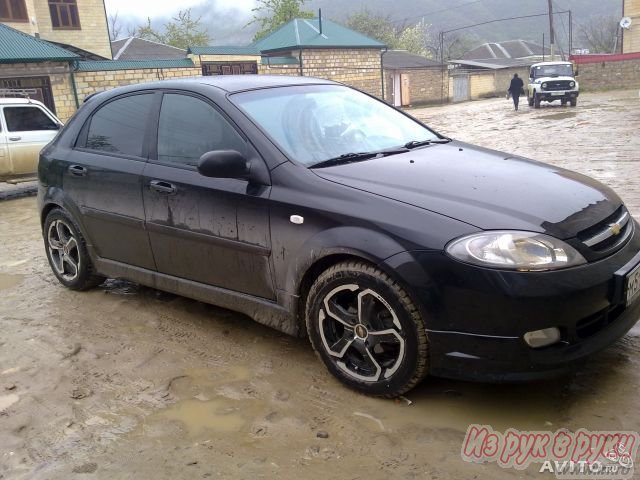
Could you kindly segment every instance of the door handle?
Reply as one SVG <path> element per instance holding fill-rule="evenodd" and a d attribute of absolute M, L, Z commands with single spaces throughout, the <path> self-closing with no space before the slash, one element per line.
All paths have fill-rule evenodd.
<path fill-rule="evenodd" d="M 20 136 L 11 136 L 13 137 L 9 137 L 7 138 L 11 141 L 19 141 L 23 138 Z"/>
<path fill-rule="evenodd" d="M 176 194 L 177 188 L 172 184 L 164 181 L 156 180 L 152 180 L 150 183 L 150 189 L 158 193 L 165 194 Z"/>
<path fill-rule="evenodd" d="M 68 169 L 71 175 L 81 177 L 85 176 L 87 173 L 87 169 L 84 167 L 77 165 L 71 165 Z"/>

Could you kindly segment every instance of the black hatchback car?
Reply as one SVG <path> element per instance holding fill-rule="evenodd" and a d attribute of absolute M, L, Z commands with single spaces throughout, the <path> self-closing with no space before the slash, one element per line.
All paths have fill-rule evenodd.
<path fill-rule="evenodd" d="M 80 291 L 100 284 L 106 276 L 122 278 L 245 313 L 257 321 L 293 335 L 307 336 L 328 370 L 348 386 L 373 395 L 396 396 L 412 388 L 428 374 L 478 380 L 524 380 L 561 373 L 625 334 L 640 317 L 640 232 L 623 203 L 612 190 L 583 175 L 519 157 L 454 141 L 438 134 L 406 114 L 349 87 L 319 79 L 258 76 L 222 77 L 160 82 L 119 88 L 91 97 L 41 155 L 39 166 L 39 203 L 47 258 L 61 284 Z"/>

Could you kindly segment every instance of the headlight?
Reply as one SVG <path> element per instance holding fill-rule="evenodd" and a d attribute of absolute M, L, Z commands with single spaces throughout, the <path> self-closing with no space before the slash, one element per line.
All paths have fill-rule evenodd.
<path fill-rule="evenodd" d="M 532 232 L 510 231 L 488 231 L 467 236 L 454 240 L 447 245 L 446 252 L 454 258 L 464 262 L 486 267 L 524 271 L 539 271 L 565 268 L 585 264 L 586 260 L 579 252 L 565 242 L 547 235 Z"/>
<path fill-rule="evenodd" d="M 545 89 L 547 88 L 547 83 L 542 83 L 542 88 Z"/>
<path fill-rule="evenodd" d="M 569 84 L 571 88 L 574 88 L 575 86 L 575 82 L 571 81 L 573 82 L 569 82 L 571 83 Z"/>

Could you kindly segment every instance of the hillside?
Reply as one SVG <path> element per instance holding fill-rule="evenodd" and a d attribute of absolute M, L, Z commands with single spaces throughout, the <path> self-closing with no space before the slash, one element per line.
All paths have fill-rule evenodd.
<path fill-rule="evenodd" d="M 453 0 L 449 2 L 438 0 L 353 0 L 346 2 L 342 0 L 309 0 L 306 5 L 310 9 L 323 8 L 323 15 L 338 21 L 351 13 L 367 8 L 371 12 L 387 15 L 399 24 L 412 24 L 422 20 L 431 25 L 434 33 L 501 18 L 539 14 L 547 12 L 547 0 Z M 465 34 L 475 37 L 479 41 L 499 41 L 520 38 L 540 43 L 544 32 L 548 37 L 548 16 L 495 23 L 463 30 Z M 574 27 L 592 16 L 622 16 L 622 2 L 618 0 L 554 0 L 554 7 L 557 11 L 572 10 Z M 556 30 L 558 41 L 565 44 L 568 37 L 568 14 L 556 15 Z M 576 37 L 574 30 L 574 45 Z"/>

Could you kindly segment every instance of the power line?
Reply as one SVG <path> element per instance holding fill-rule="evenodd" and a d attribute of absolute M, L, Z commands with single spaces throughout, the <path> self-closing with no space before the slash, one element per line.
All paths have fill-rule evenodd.
<path fill-rule="evenodd" d="M 465 3 L 464 3 L 451 7 L 434 11 L 428 12 L 418 15 L 403 18 L 395 20 L 391 20 L 392 23 L 398 23 L 405 22 L 412 19 L 424 17 L 457 9 L 466 6 L 474 4 L 480 3 L 484 0 L 475 0 Z"/>

